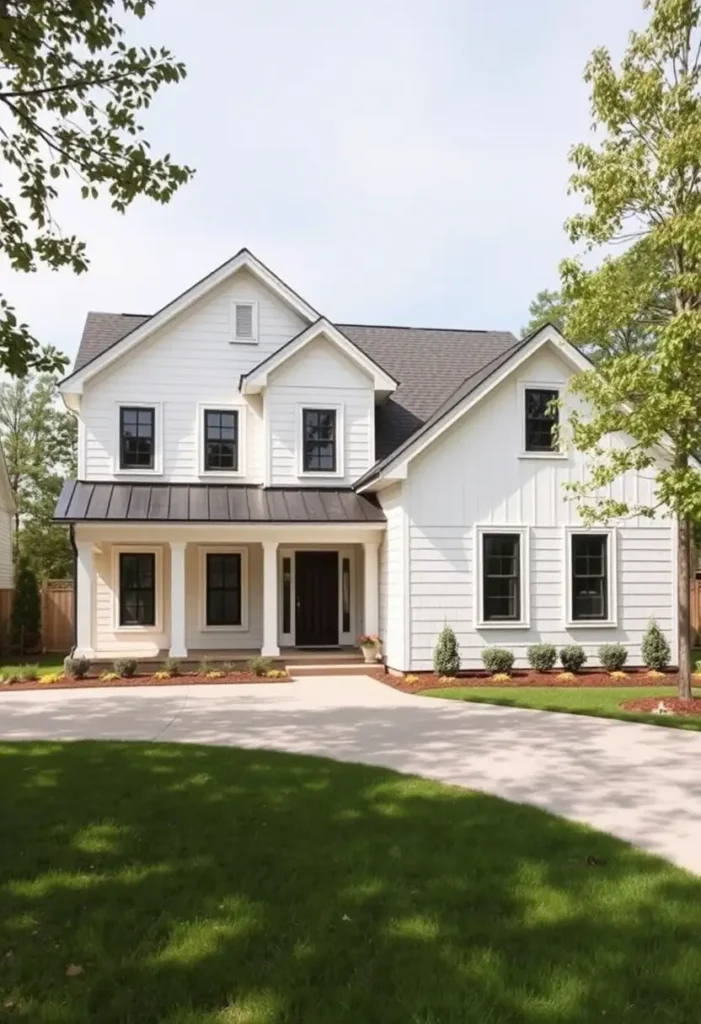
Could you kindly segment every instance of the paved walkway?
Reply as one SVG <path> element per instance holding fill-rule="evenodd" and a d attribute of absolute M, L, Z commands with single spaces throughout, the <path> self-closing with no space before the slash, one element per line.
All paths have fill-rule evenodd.
<path fill-rule="evenodd" d="M 701 874 L 701 734 L 562 714 L 437 700 L 407 695 L 364 677 L 307 679 L 285 684 L 30 691 L 0 694 L 0 739 L 102 739 L 153 740 L 270 748 L 383 766 L 480 790 L 514 801 L 532 804 L 612 833 Z"/>

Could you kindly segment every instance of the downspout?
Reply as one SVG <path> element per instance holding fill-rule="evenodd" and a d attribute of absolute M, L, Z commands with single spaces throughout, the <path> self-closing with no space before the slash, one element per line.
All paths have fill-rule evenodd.
<path fill-rule="evenodd" d="M 71 523 L 69 529 L 70 542 L 73 553 L 73 643 L 69 657 L 72 657 L 77 647 L 77 615 L 78 605 L 77 582 L 77 569 L 78 551 L 75 539 L 75 524 Z"/>

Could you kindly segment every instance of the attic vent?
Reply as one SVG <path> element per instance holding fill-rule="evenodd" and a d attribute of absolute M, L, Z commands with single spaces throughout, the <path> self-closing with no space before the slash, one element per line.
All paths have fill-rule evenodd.
<path fill-rule="evenodd" d="M 234 322 L 234 340 L 251 342 L 256 341 L 256 303 L 234 303 L 234 314 L 233 318 Z"/>

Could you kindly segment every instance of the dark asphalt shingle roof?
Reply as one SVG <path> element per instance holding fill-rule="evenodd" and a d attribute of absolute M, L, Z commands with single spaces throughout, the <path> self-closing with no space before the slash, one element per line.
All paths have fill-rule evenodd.
<path fill-rule="evenodd" d="M 101 312 L 89 312 L 86 319 L 76 360 L 72 372 L 77 371 L 150 318 L 150 315 L 127 314 L 117 314 Z"/>
<path fill-rule="evenodd" d="M 59 522 L 98 521 L 265 523 L 384 523 L 384 514 L 373 498 L 357 494 L 349 489 L 263 488 L 254 486 L 213 484 L 146 484 L 65 481 L 54 512 L 54 520 Z"/>

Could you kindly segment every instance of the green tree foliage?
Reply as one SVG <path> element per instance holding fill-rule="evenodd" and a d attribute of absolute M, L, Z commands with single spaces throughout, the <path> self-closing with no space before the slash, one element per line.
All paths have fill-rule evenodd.
<path fill-rule="evenodd" d="M 538 292 L 529 305 L 529 322 L 521 329 L 521 336 L 526 337 L 548 323 L 554 324 L 561 332 L 565 333 L 566 325 L 567 303 L 560 291 L 545 289 Z"/>
<path fill-rule="evenodd" d="M 574 445 L 590 457 L 589 481 L 574 488 L 586 522 L 633 515 L 649 517 L 670 512 L 677 518 L 680 696 L 690 696 L 689 550 L 692 521 L 701 521 L 701 477 L 692 458 L 701 447 L 701 0 L 643 0 L 651 15 L 644 31 L 632 34 L 620 68 L 615 69 L 608 50 L 595 50 L 584 75 L 590 86 L 594 122 L 602 139 L 598 145 L 580 144 L 573 151 L 572 191 L 583 199 L 583 208 L 568 224 L 571 239 L 587 252 L 603 248 L 606 256 L 596 270 L 578 258 L 565 261 L 561 267 L 566 298 L 573 304 L 567 319 L 574 337 L 605 345 L 612 332 L 642 321 L 653 344 L 645 351 L 619 352 L 601 361 L 596 372 L 577 375 L 573 388 L 588 401 L 594 413 L 588 419 L 572 417 Z M 622 472 L 650 469 L 656 477 L 656 497 L 651 505 L 634 505 L 601 495 Z M 633 439 L 630 447 L 611 447 L 604 442 L 608 434 L 621 432 Z"/>
<path fill-rule="evenodd" d="M 156 0 L 0 0 L 0 110 L 4 114 L 0 134 L 0 159 L 3 169 L 0 191 L 0 249 L 15 270 L 31 272 L 43 264 L 55 270 L 67 266 L 79 274 L 89 267 L 84 241 L 63 233 L 51 214 L 51 203 L 59 197 L 59 185 L 75 180 L 84 199 L 95 199 L 106 192 L 113 208 L 122 213 L 141 194 L 166 204 L 178 187 L 189 180 L 193 170 L 173 163 L 168 155 L 154 159 L 137 118 L 150 105 L 160 86 L 182 80 L 186 70 L 167 49 L 139 48 L 127 45 L 118 14 L 143 18 Z M 0 296 L 0 366 L 16 376 L 31 370 L 52 372 L 64 365 L 55 349 L 41 347 L 6 299 Z"/>
<path fill-rule="evenodd" d="M 40 643 L 41 613 L 39 588 L 36 575 L 24 556 L 20 556 L 17 566 L 14 594 L 10 625 L 12 647 L 20 653 L 32 652 L 38 649 Z"/>
<path fill-rule="evenodd" d="M 450 677 L 456 675 L 460 668 L 459 646 L 454 631 L 451 626 L 445 625 L 441 631 L 434 652 L 434 669 L 437 675 Z"/>
<path fill-rule="evenodd" d="M 9 379 L 0 385 L 0 435 L 16 506 L 15 537 L 16 553 L 22 553 L 40 579 L 68 577 L 72 571 L 72 553 L 66 529 L 51 522 L 54 507 L 64 479 L 76 474 L 76 419 L 59 404 L 55 377 L 43 374 Z"/>
<path fill-rule="evenodd" d="M 664 669 L 669 665 L 671 658 L 671 650 L 668 641 L 655 620 L 651 620 L 642 641 L 641 650 L 644 663 L 649 667 L 659 671 Z"/>

